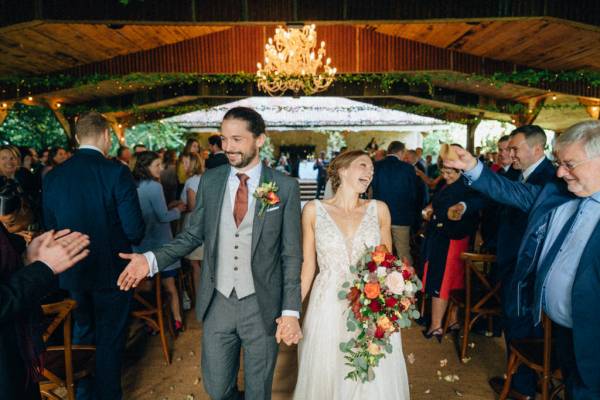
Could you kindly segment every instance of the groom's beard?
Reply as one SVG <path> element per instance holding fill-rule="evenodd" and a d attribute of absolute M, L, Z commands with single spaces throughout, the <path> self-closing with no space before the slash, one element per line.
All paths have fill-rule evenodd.
<path fill-rule="evenodd" d="M 253 160 L 256 156 L 258 152 L 258 148 L 254 147 L 248 153 L 236 152 L 227 152 L 226 154 L 228 158 L 230 165 L 236 168 L 243 168 L 249 165 Z M 241 156 L 240 161 L 234 162 L 228 157 L 231 155 L 237 155 Z"/>

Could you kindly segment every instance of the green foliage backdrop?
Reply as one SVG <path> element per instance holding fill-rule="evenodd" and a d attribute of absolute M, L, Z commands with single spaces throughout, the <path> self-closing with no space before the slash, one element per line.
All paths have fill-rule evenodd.
<path fill-rule="evenodd" d="M 35 106 L 27 106 L 20 104 L 15 104 L 4 121 L 0 126 L 0 140 L 19 146 L 33 147 L 39 150 L 50 147 L 59 146 L 66 146 L 68 142 L 67 135 L 51 111 L 47 108 Z"/>

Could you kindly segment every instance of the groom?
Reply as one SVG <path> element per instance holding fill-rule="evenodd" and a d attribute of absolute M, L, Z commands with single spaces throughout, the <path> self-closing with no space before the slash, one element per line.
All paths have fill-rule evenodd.
<path fill-rule="evenodd" d="M 272 382 L 279 341 L 284 339 L 286 343 L 297 343 L 302 336 L 298 320 L 301 306 L 300 283 L 300 269 L 302 261 L 299 187 L 296 181 L 262 165 L 259 158 L 259 150 L 265 141 L 265 124 L 260 114 L 250 108 L 236 107 L 226 112 L 221 127 L 222 143 L 230 164 L 206 171 L 199 184 L 197 206 L 192 214 L 190 227 L 177 236 L 172 242 L 145 254 L 121 254 L 130 261 L 117 283 L 124 291 L 134 287 L 147 276 L 151 276 L 204 243 L 205 253 L 196 307 L 197 319 L 203 322 L 202 355 L 202 369 L 205 389 L 212 399 L 229 399 L 244 398 L 236 387 L 240 347 L 244 350 L 245 399 L 270 399 Z M 255 198 L 254 192 L 267 183 L 275 183 L 277 188 L 270 205 L 262 198 Z"/>

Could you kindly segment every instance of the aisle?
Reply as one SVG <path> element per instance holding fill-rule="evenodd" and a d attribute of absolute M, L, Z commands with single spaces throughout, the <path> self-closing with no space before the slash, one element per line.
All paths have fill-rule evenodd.
<path fill-rule="evenodd" d="M 453 342 L 449 337 L 439 344 L 434 340 L 424 340 L 418 327 L 403 331 L 404 353 L 413 363 L 407 360 L 412 400 L 461 398 L 467 400 L 493 399 L 494 395 L 487 383 L 489 377 L 503 374 L 504 362 L 503 340 L 497 338 L 491 339 L 476 335 L 472 337 L 471 361 L 464 365 L 459 364 L 453 348 Z M 159 338 L 145 336 L 138 340 L 128 349 L 126 367 L 124 377 L 125 399 L 146 400 L 203 400 L 208 398 L 202 386 L 199 367 L 200 349 L 199 339 L 201 333 L 199 325 L 194 319 L 192 313 L 188 313 L 189 327 L 176 341 L 173 353 L 173 362 L 169 367 L 165 364 L 161 351 Z M 295 349 L 282 345 L 275 374 L 273 400 L 291 399 L 297 367 Z M 459 381 L 447 382 L 445 376 L 458 376 Z M 443 360 L 447 360 L 447 364 L 442 367 Z M 436 372 L 440 370 L 441 380 Z"/>

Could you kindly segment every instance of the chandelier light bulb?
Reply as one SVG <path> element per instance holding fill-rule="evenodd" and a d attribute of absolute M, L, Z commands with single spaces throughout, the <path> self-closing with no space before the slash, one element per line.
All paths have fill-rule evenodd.
<path fill-rule="evenodd" d="M 264 65 L 257 62 L 257 85 L 260 90 L 271 95 L 280 95 L 288 91 L 292 91 L 297 94 L 300 92 L 309 95 L 326 90 L 333 83 L 337 69 L 330 67 L 331 61 L 328 57 L 326 65 L 322 62 L 326 58 L 325 41 L 318 41 L 315 25 L 307 25 L 302 28 L 293 28 L 285 29 L 280 27 L 275 30 L 275 35 L 265 44 L 264 57 Z"/>

